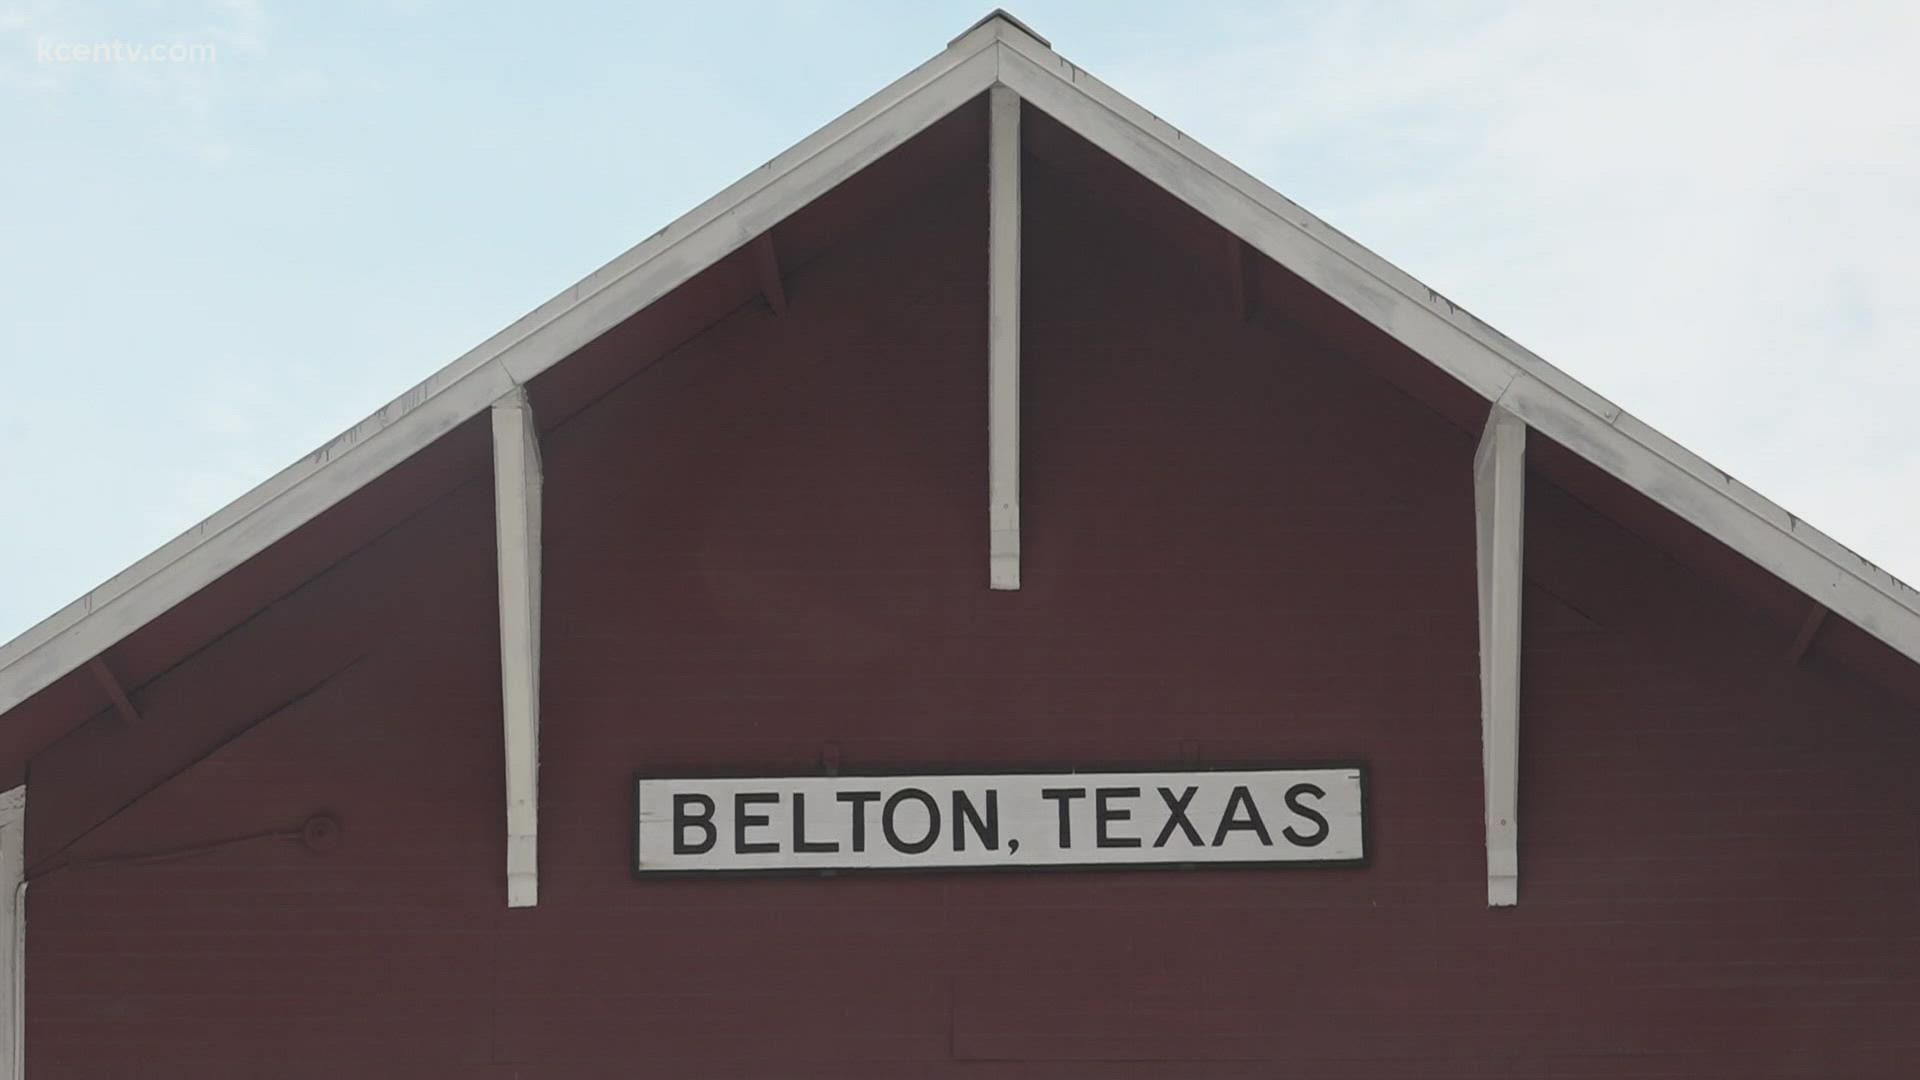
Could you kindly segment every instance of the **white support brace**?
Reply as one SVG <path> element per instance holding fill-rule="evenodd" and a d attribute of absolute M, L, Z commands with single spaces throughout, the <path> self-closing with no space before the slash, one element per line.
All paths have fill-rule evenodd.
<path fill-rule="evenodd" d="M 123 722 L 129 726 L 140 726 L 141 719 L 124 688 L 102 655 L 92 659 L 88 666 L 101 690 L 108 698 Z"/>
<path fill-rule="evenodd" d="M 1003 84 L 990 89 L 989 184 L 989 526 L 990 588 L 1011 591 L 1020 588 L 1020 551 L 1019 490 L 1021 209 L 1020 204 L 1020 97 Z"/>
<path fill-rule="evenodd" d="M 0 1015 L 0 1079 L 19 1080 L 24 1074 L 24 1032 L 25 898 L 28 886 L 24 875 L 25 819 L 27 788 L 24 783 L 0 795 L 0 908 L 0 975 Z"/>
<path fill-rule="evenodd" d="M 518 387 L 491 406 L 494 460 L 506 806 L 508 907 L 531 907 L 538 902 L 537 866 L 541 569 L 541 461 L 532 410 L 523 389 Z"/>
<path fill-rule="evenodd" d="M 1786 655 L 1787 666 L 1798 666 L 1805 660 L 1824 625 L 1830 613 L 1826 607 L 1817 603 L 1811 603 L 1799 629 Z"/>
<path fill-rule="evenodd" d="M 752 246 L 752 256 L 756 278 L 761 293 L 772 312 L 777 315 L 783 315 L 787 309 L 787 300 L 779 258 L 772 231 L 768 230 L 754 240 Z"/>
<path fill-rule="evenodd" d="M 1517 853 L 1518 729 L 1521 647 L 1521 608 L 1526 424 L 1496 403 L 1491 410 L 1474 461 L 1485 815 L 1489 906 L 1510 906 L 1517 903 L 1518 861 Z"/>

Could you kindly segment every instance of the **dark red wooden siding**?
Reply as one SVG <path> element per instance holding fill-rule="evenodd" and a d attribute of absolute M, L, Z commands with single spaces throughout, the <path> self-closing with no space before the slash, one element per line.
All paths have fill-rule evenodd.
<path fill-rule="evenodd" d="M 956 176 L 793 274 L 785 317 L 749 306 L 548 433 L 541 906 L 505 910 L 490 489 L 483 473 L 188 660 L 145 700 L 147 733 L 93 730 L 93 742 L 246 729 L 85 837 L 70 856 L 166 851 L 337 814 L 345 843 L 325 857 L 269 837 L 174 861 L 80 865 L 41 876 L 30 892 L 27 1040 L 31 1076 L 53 1078 L 1097 1077 L 1897 1077 L 1920 1070 L 1920 857 L 1915 829 L 1916 716 L 1842 674 L 1784 666 L 1775 629 L 1548 483 L 1530 493 L 1520 907 L 1484 906 L 1469 432 L 1313 341 L 1273 307 L 1242 323 L 1225 269 L 1037 165 L 1027 189 L 1024 590 L 985 589 L 984 191 L 977 172 Z M 1375 863 L 1367 869 L 632 881 L 629 777 L 635 769 L 814 771 L 831 745 L 845 767 L 1166 764 L 1361 757 L 1372 763 Z M 87 810 L 82 766 L 36 772 L 31 799 L 57 817 Z"/>

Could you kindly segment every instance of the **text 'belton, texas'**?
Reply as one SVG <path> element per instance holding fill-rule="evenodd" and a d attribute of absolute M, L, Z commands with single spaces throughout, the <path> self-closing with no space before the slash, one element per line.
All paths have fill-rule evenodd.
<path fill-rule="evenodd" d="M 637 870 L 642 873 L 771 870 L 1000 868 L 1217 863 L 1351 865 L 1365 861 L 1364 774 L 1358 766 L 1229 771 L 747 778 L 641 778 L 638 782 Z"/>

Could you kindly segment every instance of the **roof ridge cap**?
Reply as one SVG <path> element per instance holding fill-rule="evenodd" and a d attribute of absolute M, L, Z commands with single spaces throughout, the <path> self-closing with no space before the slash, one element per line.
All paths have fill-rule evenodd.
<path fill-rule="evenodd" d="M 1002 22 L 1049 50 L 1052 48 L 1050 41 L 1039 34 L 1027 24 L 1003 8 L 996 8 L 972 24 L 948 43 L 950 48 L 980 28 L 997 21 Z"/>

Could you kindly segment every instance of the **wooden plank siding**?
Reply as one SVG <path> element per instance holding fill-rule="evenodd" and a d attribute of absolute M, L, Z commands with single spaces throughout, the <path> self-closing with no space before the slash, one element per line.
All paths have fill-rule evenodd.
<path fill-rule="evenodd" d="M 1471 464 L 1476 436 L 1306 334 L 1271 296 L 1251 322 L 1223 318 L 1218 235 L 1188 246 L 1031 159 L 1024 194 L 1021 590 L 986 588 L 986 191 L 977 160 L 785 276 L 786 313 L 752 303 L 545 434 L 540 906 L 506 910 L 492 511 L 486 471 L 200 652 L 141 700 L 142 726 L 94 740 L 219 730 L 195 751 L 167 746 L 184 770 L 83 834 L 68 857 L 164 851 L 335 814 L 344 842 L 329 855 L 270 838 L 180 860 L 46 870 L 31 888 L 26 1040 L 34 1080 L 400 1077 L 484 1080 L 616 1077 L 1313 1078 L 1891 1077 L 1920 1071 L 1920 879 L 1913 786 L 1920 716 L 1846 673 L 1780 664 L 1780 631 L 1633 535 L 1537 478 L 1527 494 L 1520 786 L 1525 899 L 1517 909 L 1486 907 Z M 829 747 L 843 768 L 1226 763 L 1358 757 L 1371 763 L 1374 860 L 1366 869 L 633 881 L 628 847 L 634 769 L 816 770 Z M 36 830 L 78 835 L 102 813 L 83 754 L 31 773 Z M 317 692 L 251 726 L 217 722 L 335 673 Z"/>

